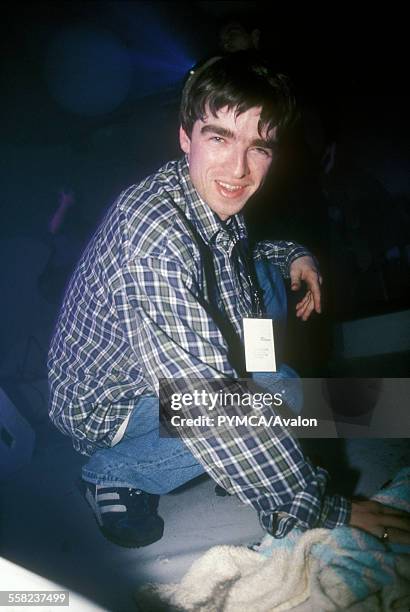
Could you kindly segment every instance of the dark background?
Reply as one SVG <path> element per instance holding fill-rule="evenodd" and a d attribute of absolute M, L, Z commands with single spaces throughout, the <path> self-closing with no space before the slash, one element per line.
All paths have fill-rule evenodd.
<path fill-rule="evenodd" d="M 285 10 L 277 4 L 257 2 L 8 2 L 2 4 L 1 49 L 1 252 L 3 261 L 1 355 L 7 375 L 14 371 L 28 337 L 37 339 L 44 356 L 65 282 L 86 241 L 112 201 L 123 188 L 157 169 L 163 162 L 180 155 L 177 139 L 179 91 L 185 72 L 202 57 L 218 52 L 218 29 L 232 14 L 262 30 L 262 51 L 294 81 L 303 108 L 304 124 L 285 147 L 265 196 L 247 206 L 250 229 L 255 238 L 282 238 L 300 241 L 317 255 L 325 278 L 324 292 L 325 314 L 303 326 L 290 317 L 288 360 L 310 375 L 330 363 L 333 352 L 335 326 L 341 322 L 407 309 L 409 302 L 410 245 L 409 124 L 406 57 L 405 16 L 392 8 L 374 9 L 359 17 L 356 9 L 339 3 L 320 9 Z M 59 235 L 51 240 L 48 227 L 62 188 L 75 192 L 75 205 L 69 210 Z M 57 286 L 43 282 L 55 248 L 61 257 Z M 336 144 L 335 162 L 330 173 L 324 173 L 320 161 L 330 144 Z"/>
<path fill-rule="evenodd" d="M 177 139 L 179 91 L 185 72 L 200 59 L 219 51 L 217 31 L 235 10 L 249 24 L 261 27 L 263 51 L 279 69 L 292 75 L 302 106 L 303 124 L 285 144 L 264 197 L 249 203 L 247 214 L 252 235 L 257 238 L 287 238 L 301 241 L 317 255 L 325 280 L 323 288 L 324 312 L 303 324 L 296 320 L 290 300 L 286 360 L 305 376 L 345 377 L 345 383 L 330 384 L 329 392 L 336 407 L 359 409 L 359 415 L 343 414 L 342 423 L 366 424 L 368 404 L 386 377 L 408 377 L 410 368 L 409 273 L 409 165 L 408 20 L 406 11 L 387 3 L 358 15 L 358 4 L 330 3 L 323 8 L 291 4 L 287 10 L 280 4 L 256 2 L 2 2 L 0 17 L 0 131 L 0 389 L 8 395 L 0 397 L 0 556 L 82 593 L 113 611 L 132 610 L 137 582 L 176 582 L 192 561 L 213 543 L 242 544 L 260 536 L 255 516 L 233 498 L 216 498 L 211 480 L 161 498 L 160 511 L 166 522 L 165 537 L 156 545 L 131 551 L 114 546 L 102 537 L 75 486 L 84 458 L 73 451 L 70 439 L 60 434 L 48 419 L 46 354 L 64 286 L 89 236 L 119 191 L 157 169 L 164 162 L 180 155 Z M 371 495 L 401 467 L 409 464 L 409 440 L 343 440 L 343 428 L 338 439 L 312 441 L 315 452 L 330 470 L 339 492 Z M 52 237 L 48 229 L 62 189 L 75 192 L 75 204 L 69 209 L 60 231 Z M 324 172 L 321 158 L 332 144 L 337 152 L 331 172 Z M 402 417 L 389 396 L 386 404 L 396 427 Z M 348 378 L 353 376 L 354 401 L 350 403 Z"/>

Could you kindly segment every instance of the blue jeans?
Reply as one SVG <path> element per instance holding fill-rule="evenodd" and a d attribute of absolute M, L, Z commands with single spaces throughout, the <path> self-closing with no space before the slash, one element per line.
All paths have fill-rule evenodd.
<path fill-rule="evenodd" d="M 205 472 L 204 467 L 198 462 L 180 439 L 160 437 L 158 428 L 159 418 L 159 405 L 158 398 L 151 396 L 142 396 L 138 401 L 131 415 L 123 437 L 114 447 L 97 450 L 83 467 L 82 476 L 85 480 L 99 485 L 138 488 L 152 494 L 166 494 Z M 282 277 L 276 266 L 265 261 L 256 262 L 256 270 L 264 298 L 266 312 L 280 325 L 285 325 L 287 311 L 286 292 Z M 299 412 L 301 408 L 300 384 L 296 374 L 288 366 L 282 365 L 276 373 L 253 373 L 253 380 L 268 390 L 285 392 L 285 397 L 294 411 Z M 278 390 L 278 382 L 282 382 Z"/>

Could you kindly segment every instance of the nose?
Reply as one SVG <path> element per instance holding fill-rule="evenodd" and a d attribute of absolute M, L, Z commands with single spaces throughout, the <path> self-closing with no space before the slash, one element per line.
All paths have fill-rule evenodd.
<path fill-rule="evenodd" d="M 243 178 L 249 174 L 249 169 L 247 155 L 247 151 L 241 148 L 234 148 L 231 158 L 230 163 L 232 175 L 232 178 Z"/>

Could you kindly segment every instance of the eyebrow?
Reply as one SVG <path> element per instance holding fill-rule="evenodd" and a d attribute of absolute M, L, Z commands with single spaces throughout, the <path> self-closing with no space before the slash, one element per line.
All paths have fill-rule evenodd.
<path fill-rule="evenodd" d="M 213 133 L 223 137 L 231 139 L 235 139 L 235 134 L 230 130 L 226 128 L 212 124 L 207 124 L 201 128 L 201 134 Z M 260 138 L 255 139 L 251 142 L 251 146 L 258 147 L 273 149 L 278 143 L 274 140 L 267 140 Z"/>

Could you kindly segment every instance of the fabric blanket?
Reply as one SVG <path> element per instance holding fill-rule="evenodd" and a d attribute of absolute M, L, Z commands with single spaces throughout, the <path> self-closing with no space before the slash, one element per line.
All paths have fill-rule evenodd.
<path fill-rule="evenodd" d="M 361 530 L 345 526 L 330 531 L 326 529 L 314 529 L 303 532 L 296 529 L 280 540 L 267 535 L 255 550 L 236 546 L 215 546 L 194 562 L 179 584 L 167 585 L 148 585 L 137 593 L 138 608 L 146 612 L 175 611 L 194 612 L 265 612 L 292 610 L 299 612 L 321 612 L 337 610 L 356 612 L 394 611 L 410 612 L 410 546 L 389 544 Z M 381 490 L 373 499 L 397 508 L 410 511 L 410 467 L 400 471 L 388 487 Z"/>

